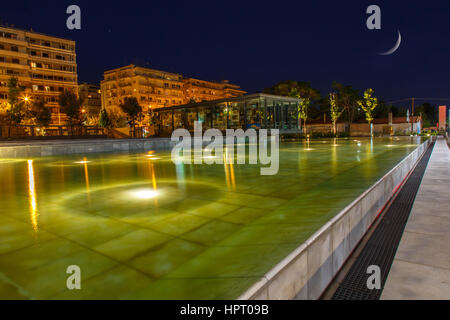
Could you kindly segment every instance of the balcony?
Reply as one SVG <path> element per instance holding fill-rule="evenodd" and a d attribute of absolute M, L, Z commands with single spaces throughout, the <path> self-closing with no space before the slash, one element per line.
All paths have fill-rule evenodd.
<path fill-rule="evenodd" d="M 17 69 L 25 70 L 29 70 L 29 66 L 26 64 L 20 64 L 10 62 L 6 62 L 0 61 L 0 65 L 2 68 Z"/>
<path fill-rule="evenodd" d="M 27 46 L 27 42 L 23 39 L 17 38 L 19 39 L 16 39 L 0 37 L 0 42 L 5 43 L 21 46 Z"/>
<path fill-rule="evenodd" d="M 36 56 L 28 55 L 28 57 L 34 60 L 38 61 L 51 62 L 56 63 L 54 62 L 65 64 L 76 65 L 76 61 L 62 60 L 61 60 L 54 58 L 48 57 Z"/>
<path fill-rule="evenodd" d="M 40 44 L 29 42 L 27 42 L 29 46 L 30 47 L 38 49 L 47 49 L 51 50 L 55 52 L 74 54 L 75 53 L 75 49 L 62 49 L 58 47 L 51 46 L 47 46 Z"/>
<path fill-rule="evenodd" d="M 28 58 L 28 54 L 26 52 L 18 51 L 14 51 L 6 49 L 0 49 L 0 55 L 3 56 L 9 56 L 21 58 Z"/>

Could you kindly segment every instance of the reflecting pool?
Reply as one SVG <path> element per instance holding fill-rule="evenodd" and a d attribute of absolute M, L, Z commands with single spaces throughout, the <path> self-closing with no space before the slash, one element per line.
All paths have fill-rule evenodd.
<path fill-rule="evenodd" d="M 402 159 L 420 144 L 420 138 L 395 138 L 318 140 L 280 144 L 280 172 L 273 176 L 261 176 L 259 165 L 173 165 L 169 152 L 160 152 L 77 155 L 28 159 L 0 159 L 0 298 L 22 299 L 232 299 L 237 297 Z M 76 265 L 81 268 L 81 290 L 67 290 L 67 266 Z"/>

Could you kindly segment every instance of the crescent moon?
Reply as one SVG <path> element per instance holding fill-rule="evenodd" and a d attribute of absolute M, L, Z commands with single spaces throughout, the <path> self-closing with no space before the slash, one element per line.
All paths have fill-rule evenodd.
<path fill-rule="evenodd" d="M 398 39 L 394 47 L 391 49 L 385 52 L 381 53 L 378 54 L 382 55 L 389 55 L 395 52 L 399 47 L 401 43 L 402 38 L 401 37 L 400 31 L 398 31 Z"/>

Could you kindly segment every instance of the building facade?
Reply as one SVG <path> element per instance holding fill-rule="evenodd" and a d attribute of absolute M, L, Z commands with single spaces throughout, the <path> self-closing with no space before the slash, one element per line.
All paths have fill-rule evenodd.
<path fill-rule="evenodd" d="M 447 122 L 447 117 L 446 119 L 447 113 L 447 107 L 444 105 L 440 106 L 439 107 L 439 120 L 438 125 L 439 125 L 438 129 L 439 131 L 443 130 L 442 131 L 446 130 Z"/>
<path fill-rule="evenodd" d="M 78 86 L 78 93 L 79 97 L 83 100 L 82 108 L 82 112 L 89 116 L 98 116 L 100 112 L 101 108 L 101 92 L 100 85 L 83 83 Z"/>
<path fill-rule="evenodd" d="M 216 82 L 201 80 L 193 78 L 183 78 L 184 86 L 184 104 L 227 98 L 235 97 L 244 95 L 246 92 L 240 89 L 239 85 L 230 84 L 228 80 L 224 80 L 220 82 Z"/>
<path fill-rule="evenodd" d="M 119 106 L 123 102 L 125 97 L 135 97 L 143 109 L 143 113 L 144 117 L 141 122 L 147 122 L 149 110 L 154 109 L 162 108 L 207 100 L 211 100 L 242 95 L 246 93 L 237 86 L 226 81 L 220 82 L 207 81 L 190 78 L 185 78 L 180 74 L 136 66 L 134 65 L 130 65 L 104 72 L 104 79 L 101 83 L 101 93 L 102 104 L 108 111 L 122 114 Z"/>
<path fill-rule="evenodd" d="M 109 111 L 121 113 L 119 105 L 123 102 L 125 97 L 135 97 L 143 108 L 145 114 L 149 108 L 159 108 L 183 103 L 183 84 L 181 75 L 132 65 L 122 67 L 104 72 L 104 79 L 101 83 L 102 101 L 102 105 Z"/>
<path fill-rule="evenodd" d="M 20 85 L 25 87 L 23 94 L 27 102 L 31 103 L 33 99 L 44 98 L 47 107 L 52 111 L 52 124 L 64 124 L 66 117 L 60 112 L 58 97 L 60 93 L 69 90 L 77 93 L 77 71 L 75 41 L 24 30 L 0 26 L 0 108 L 7 108 L 7 101 L 8 93 L 7 82 L 10 77 L 17 77 Z"/>

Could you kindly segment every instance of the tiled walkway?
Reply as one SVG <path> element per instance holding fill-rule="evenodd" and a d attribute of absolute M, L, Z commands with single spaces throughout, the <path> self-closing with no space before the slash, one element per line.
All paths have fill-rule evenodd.
<path fill-rule="evenodd" d="M 444 138 L 438 137 L 420 187 L 391 269 L 381 299 L 450 299 L 450 151 Z"/>

